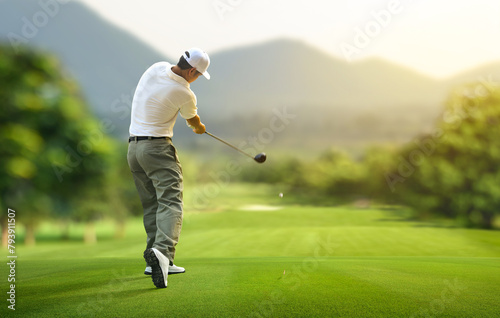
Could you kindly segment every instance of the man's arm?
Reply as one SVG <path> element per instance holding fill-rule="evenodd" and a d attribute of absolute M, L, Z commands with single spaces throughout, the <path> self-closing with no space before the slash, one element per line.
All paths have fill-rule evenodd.
<path fill-rule="evenodd" d="M 187 120 L 187 125 L 191 128 L 193 128 L 193 131 L 198 134 L 202 134 L 205 133 L 206 129 L 204 124 L 202 123 L 201 122 L 200 117 L 197 115 Z"/>

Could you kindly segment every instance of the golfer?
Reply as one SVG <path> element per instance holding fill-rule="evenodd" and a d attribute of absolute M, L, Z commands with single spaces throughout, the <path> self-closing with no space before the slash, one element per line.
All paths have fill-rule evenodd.
<path fill-rule="evenodd" d="M 195 94 L 191 90 L 189 85 L 201 75 L 210 79 L 207 69 L 210 63 L 209 55 L 198 48 L 193 48 L 183 53 L 176 66 L 165 62 L 160 62 L 153 65 L 142 75 L 135 92 L 132 104 L 129 144 L 127 158 L 142 205 L 144 214 L 144 226 L 148 237 L 144 254 L 147 266 L 144 274 L 151 275 L 154 285 L 159 288 L 167 288 L 167 274 L 185 273 L 185 269 L 174 265 L 175 249 L 179 239 L 183 217 L 183 182 L 182 169 L 175 149 L 172 143 L 173 129 L 178 114 L 187 121 L 187 125 L 197 134 L 205 134 L 205 128 L 197 114 L 197 102 Z"/>

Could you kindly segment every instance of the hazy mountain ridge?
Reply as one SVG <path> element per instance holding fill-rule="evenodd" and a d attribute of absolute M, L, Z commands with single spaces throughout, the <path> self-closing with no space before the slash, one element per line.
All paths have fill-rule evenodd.
<path fill-rule="evenodd" d="M 283 131 L 275 134 L 269 144 L 278 147 L 308 146 L 315 149 L 371 142 L 401 142 L 432 126 L 434 118 L 440 113 L 451 88 L 467 81 L 500 77 L 500 62 L 470 70 L 446 80 L 437 80 L 380 59 L 373 59 L 352 63 L 337 59 L 299 41 L 283 39 L 211 54 L 210 81 L 201 78 L 191 86 L 197 95 L 200 115 L 212 132 L 229 137 L 234 141 L 247 139 L 266 129 L 277 112 L 286 111 L 295 116 Z M 94 12 L 77 1 L 59 5 L 58 11 L 27 43 L 55 52 L 79 82 L 94 112 L 100 117 L 112 119 L 117 127 L 112 133 L 121 138 L 127 137 L 130 118 L 129 110 L 134 88 L 144 70 L 156 61 L 163 60 L 175 63 L 179 57 L 166 57 L 125 31 L 106 21 Z M 0 3 L 0 39 L 8 42 L 7 37 L 13 32 L 22 36 L 23 26 L 38 12 L 46 12 L 39 2 L 26 0 L 7 0 Z M 185 125 L 177 124 L 175 132 L 175 141 L 185 145 L 205 143 L 205 139 L 197 138 Z"/>

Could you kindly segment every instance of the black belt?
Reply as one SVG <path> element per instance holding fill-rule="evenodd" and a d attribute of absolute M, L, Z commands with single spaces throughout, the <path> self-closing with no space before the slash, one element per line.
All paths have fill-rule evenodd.
<path fill-rule="evenodd" d="M 161 137 L 143 136 L 133 136 L 129 137 L 129 142 L 133 141 L 148 140 L 161 139 L 165 139 L 169 140 L 172 138 L 168 137 Z"/>

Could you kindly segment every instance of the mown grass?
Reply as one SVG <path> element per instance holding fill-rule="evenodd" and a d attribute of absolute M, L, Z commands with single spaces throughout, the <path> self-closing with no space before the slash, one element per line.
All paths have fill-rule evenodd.
<path fill-rule="evenodd" d="M 497 317 L 500 279 L 500 232 L 455 228 L 448 222 L 420 222 L 408 220 L 408 213 L 400 209 L 357 209 L 350 207 L 320 207 L 289 205 L 271 195 L 269 187 L 251 188 L 238 200 L 238 192 L 245 192 L 246 186 L 239 185 L 227 190 L 228 200 L 224 208 L 199 212 L 189 208 L 186 213 L 175 264 L 186 267 L 186 274 L 168 276 L 168 289 L 155 289 L 150 278 L 142 274 L 145 266 L 142 256 L 145 240 L 140 217 L 128 221 L 125 239 L 113 240 L 113 222 L 103 222 L 98 225 L 99 244 L 87 245 L 76 240 L 83 230 L 80 226 L 71 226 L 71 241 L 56 242 L 58 225 L 47 223 L 42 226 L 37 245 L 30 247 L 19 244 L 16 272 L 16 312 L 9 311 L 7 300 L 0 310 L 1 316 L 42 317 L 328 317 Z M 282 209 L 275 211 L 244 211 L 239 208 L 249 204 L 283 205 Z M 6 282 L 8 267 L 2 265 L 0 273 Z M 225 193 L 221 193 L 212 204 L 224 200 Z"/>

